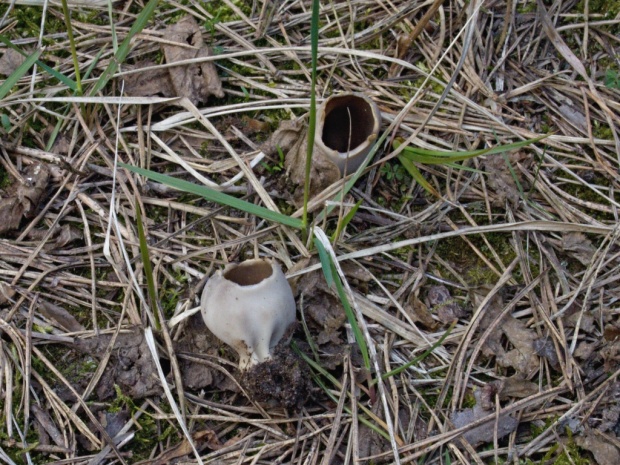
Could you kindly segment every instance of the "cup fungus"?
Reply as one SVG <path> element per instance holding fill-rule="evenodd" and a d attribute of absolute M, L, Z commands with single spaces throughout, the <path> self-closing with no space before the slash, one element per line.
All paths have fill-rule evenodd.
<path fill-rule="evenodd" d="M 341 175 L 355 171 L 364 161 L 379 133 L 381 118 L 377 105 L 368 97 L 362 94 L 347 92 L 329 97 L 317 110 L 317 128 L 315 138 L 315 151 L 318 151 L 338 167 Z"/>
<path fill-rule="evenodd" d="M 291 324 L 295 321 L 296 307 L 292 291 L 279 265 L 265 259 L 253 259 L 242 263 L 229 265 L 222 271 L 218 271 L 208 280 L 203 292 L 201 302 L 201 312 L 206 325 L 213 334 L 237 351 L 239 355 L 239 369 L 243 371 L 272 358 L 272 352 Z"/>

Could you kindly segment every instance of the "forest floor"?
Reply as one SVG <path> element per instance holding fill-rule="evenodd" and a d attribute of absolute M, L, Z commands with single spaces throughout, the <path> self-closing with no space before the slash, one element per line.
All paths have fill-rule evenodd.
<path fill-rule="evenodd" d="M 0 4 L 0 232 L 0 462 L 21 464 L 196 463 L 231 464 L 529 463 L 617 465 L 620 461 L 620 2 L 599 0 L 513 1 L 356 0 L 320 2 L 316 103 L 343 91 L 363 93 L 380 109 L 382 138 L 366 168 L 343 179 L 312 179 L 308 218 L 329 237 L 341 290 L 323 274 L 317 246 L 301 229 L 161 184 L 119 166 L 123 163 L 205 186 L 300 222 L 302 187 L 291 180 L 291 152 L 276 134 L 294 119 L 300 129 L 289 142 L 303 142 L 311 93 L 311 1 L 305 0 L 120 1 L 70 0 L 66 16 L 59 1 Z M 206 279 L 225 265 L 260 256 L 279 262 L 295 292 L 298 322 L 289 340 L 309 390 L 289 405 L 253 396 L 241 379 L 236 352 L 211 335 L 197 310 Z M 452 163 L 412 163 L 407 155 L 412 147 L 456 154 L 543 137 L 530 145 Z M 412 179 L 412 168 L 423 175 L 426 186 Z"/>

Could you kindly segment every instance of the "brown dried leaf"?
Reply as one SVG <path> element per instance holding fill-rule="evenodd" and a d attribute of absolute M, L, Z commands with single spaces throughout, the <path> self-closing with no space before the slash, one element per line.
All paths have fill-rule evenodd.
<path fill-rule="evenodd" d="M 22 218 L 30 218 L 34 217 L 42 196 L 48 183 L 49 177 L 49 170 L 46 165 L 38 163 L 27 166 L 22 176 L 24 183 L 16 181 L 10 187 L 7 192 L 0 200 L 0 217 L 2 220 L 0 223 L 0 235 L 18 228 L 21 222 Z"/>
<path fill-rule="evenodd" d="M 585 265 L 589 265 L 596 250 L 596 249 L 590 240 L 583 233 L 577 232 L 570 232 L 563 235 L 561 245 L 564 251 L 573 252 L 573 256 Z"/>
<path fill-rule="evenodd" d="M 516 207 L 520 200 L 521 196 L 514 178 L 507 165 L 505 160 L 500 156 L 490 156 L 484 160 L 483 164 L 485 171 L 488 175 L 486 179 L 489 186 L 493 191 L 492 202 L 492 206 L 504 207 L 507 200 L 511 206 Z"/>
<path fill-rule="evenodd" d="M 500 399 L 505 400 L 511 398 L 526 398 L 539 392 L 538 385 L 525 379 L 520 375 L 516 375 L 503 380 L 503 387 L 500 393 Z"/>
<path fill-rule="evenodd" d="M 553 369 L 559 370 L 560 364 L 557 352 L 552 340 L 548 337 L 543 337 L 545 338 L 540 338 L 534 341 L 534 349 L 537 354 L 541 357 L 545 358 Z"/>
<path fill-rule="evenodd" d="M 169 68 L 170 77 L 176 96 L 186 97 L 195 104 L 206 102 L 209 96 L 213 95 L 219 98 L 225 97 L 215 65 L 210 61 L 177 66 Z M 211 50 L 204 45 L 200 28 L 193 16 L 187 15 L 177 23 L 168 27 L 166 31 L 166 36 L 169 41 L 177 43 L 179 45 L 163 45 L 163 49 L 167 64 L 211 56 Z"/>
<path fill-rule="evenodd" d="M 60 227 L 58 234 L 55 241 L 54 248 L 59 249 L 72 242 L 83 239 L 83 232 L 78 228 L 69 224 L 65 224 L 64 226 Z"/>
<path fill-rule="evenodd" d="M 9 284 L 2 282 L 0 282 L 0 305 L 2 305 L 8 302 L 12 299 L 16 292 Z"/>
<path fill-rule="evenodd" d="M 419 323 L 426 328 L 434 330 L 440 325 L 433 319 L 432 314 L 424 303 L 413 293 L 409 297 L 408 302 L 405 306 L 405 309 L 415 323 Z"/>
<path fill-rule="evenodd" d="M 169 97 L 174 97 L 176 94 L 170 78 L 170 74 L 168 69 L 149 69 L 157 64 L 153 62 L 144 62 L 137 65 L 135 69 L 142 69 L 137 73 L 133 73 L 125 76 L 125 93 L 130 96 L 137 96 L 148 97 L 152 96 Z"/>
<path fill-rule="evenodd" d="M 505 367 L 510 366 L 528 378 L 534 374 L 538 369 L 539 365 L 539 360 L 534 347 L 534 342 L 537 337 L 536 333 L 532 330 L 526 327 L 524 323 L 508 315 L 501 324 L 502 330 L 514 347 L 513 349 L 503 355 L 497 357 L 498 364 Z"/>
<path fill-rule="evenodd" d="M 205 355 L 216 355 L 221 342 L 207 329 L 200 313 L 193 315 L 185 321 L 185 326 L 179 339 L 174 342 L 174 349 L 178 357 L 180 370 L 184 387 L 197 390 L 205 388 L 214 384 L 220 389 L 226 377 L 218 371 L 201 362 L 199 358 Z"/>
<path fill-rule="evenodd" d="M 75 318 L 73 315 L 63 308 L 44 300 L 39 300 L 39 311 L 46 317 L 57 322 L 62 327 L 71 332 L 75 332 L 84 331 L 85 329 Z"/>
<path fill-rule="evenodd" d="M 603 439 L 605 437 L 599 437 L 590 433 L 583 436 L 579 436 L 574 438 L 576 444 L 580 447 L 589 451 L 593 454 L 596 464 L 601 465 L 616 465 L 620 464 L 620 451 L 615 447 L 611 441 Z"/>
<path fill-rule="evenodd" d="M 18 67 L 24 63 L 26 57 L 14 49 L 8 48 L 0 58 L 0 74 L 7 76 L 11 75 Z"/>
<path fill-rule="evenodd" d="M 501 438 L 515 431 L 519 423 L 517 420 L 509 415 L 500 415 L 498 419 L 489 421 L 477 427 L 470 429 L 463 434 L 463 438 L 474 446 L 492 441 L 495 434 L 495 427 L 497 423 L 497 437 Z M 455 428 L 459 428 L 464 427 L 478 420 L 491 414 L 493 410 L 485 410 L 482 405 L 482 391 L 479 390 L 474 393 L 477 403 L 472 409 L 465 409 L 454 413 L 451 418 Z"/>
<path fill-rule="evenodd" d="M 185 437 L 181 443 L 165 451 L 156 458 L 152 463 L 152 465 L 166 465 L 171 463 L 175 459 L 186 456 L 193 453 L 193 449 L 188 440 Z M 197 450 L 199 451 L 207 447 L 212 450 L 217 450 L 223 447 L 223 446 L 216 434 L 213 430 L 205 430 L 192 433 L 192 439 Z"/>
<path fill-rule="evenodd" d="M 431 286 L 428 291 L 427 297 L 428 305 L 432 310 L 436 312 L 439 319 L 444 325 L 452 323 L 453 321 L 463 317 L 467 314 L 464 310 L 452 297 L 449 290 L 445 286 L 439 285 L 441 286 Z"/>

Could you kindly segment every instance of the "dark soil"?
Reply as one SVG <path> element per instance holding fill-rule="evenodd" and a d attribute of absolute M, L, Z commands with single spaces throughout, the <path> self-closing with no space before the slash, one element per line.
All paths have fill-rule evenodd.
<path fill-rule="evenodd" d="M 287 343 L 280 343 L 274 351 L 273 358 L 257 365 L 242 373 L 240 383 L 254 401 L 280 405 L 289 409 L 299 410 L 307 400 L 311 391 L 310 372 L 305 362 L 291 350 Z"/>

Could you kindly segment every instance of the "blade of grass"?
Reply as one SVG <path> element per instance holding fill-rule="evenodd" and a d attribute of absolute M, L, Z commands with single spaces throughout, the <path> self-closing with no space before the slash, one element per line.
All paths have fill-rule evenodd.
<path fill-rule="evenodd" d="M 428 164 L 444 164 L 448 162 L 452 162 L 461 161 L 483 155 L 492 155 L 524 147 L 548 137 L 548 135 L 544 135 L 538 137 L 503 145 L 498 145 L 490 148 L 471 151 L 462 151 L 454 152 L 434 150 L 423 149 L 415 147 L 405 147 L 400 155 L 414 162 Z M 402 143 L 402 138 L 397 138 L 394 142 L 394 148 L 398 148 Z"/>
<path fill-rule="evenodd" d="M 153 14 L 160 0 L 150 0 L 138 16 L 129 31 L 127 35 L 112 58 L 109 64 L 99 78 L 89 95 L 94 95 L 104 88 L 117 70 L 121 63 L 123 63 L 129 53 L 132 39 L 143 30 Z"/>
<path fill-rule="evenodd" d="M 328 253 L 323 244 L 319 239 L 315 237 L 314 242 L 319 253 L 319 257 L 324 275 L 329 285 L 330 281 L 334 283 L 338 295 L 344 308 L 347 319 L 351 327 L 357 344 L 361 352 L 364 362 L 365 367 L 370 371 L 370 359 L 367 346 L 361 330 L 356 320 L 355 315 L 347 297 L 343 284 L 332 260 L 331 254 Z"/>
<path fill-rule="evenodd" d="M 41 68 L 75 92 L 77 88 L 76 82 L 70 78 L 61 73 L 45 64 L 37 59 L 35 62 L 36 66 Z M 22 55 L 28 58 L 28 54 L 12 43 L 9 39 L 2 35 L 0 35 L 0 41 L 8 47 L 16 51 Z"/>
<path fill-rule="evenodd" d="M 70 45 L 71 53 L 75 71 L 76 91 L 77 95 L 83 95 L 82 89 L 80 69 L 76 46 L 72 28 L 70 12 L 69 11 L 67 0 L 61 0 L 62 7 L 65 24 Z"/>
<path fill-rule="evenodd" d="M 42 50 L 37 50 L 29 56 L 26 59 L 4 82 L 0 86 L 0 101 L 6 96 L 21 77 L 23 77 L 34 64 L 42 53 Z"/>
<path fill-rule="evenodd" d="M 148 245 L 142 221 L 141 209 L 139 204 L 136 200 L 136 217 L 139 240 L 139 244 L 144 270 L 145 276 L 147 283 L 147 288 L 150 308 L 151 308 L 154 319 L 155 328 L 159 331 L 161 329 L 158 312 L 156 306 L 158 302 L 156 288 L 153 276 L 148 247 Z"/>
<path fill-rule="evenodd" d="M 336 231 L 333 234 L 331 239 L 333 243 L 340 234 L 346 227 L 353 218 L 361 205 L 363 201 L 363 199 L 356 203 L 342 220 L 342 221 L 338 223 Z"/>
<path fill-rule="evenodd" d="M 311 65 L 312 69 L 311 80 L 309 123 L 307 138 L 307 145 L 304 188 L 303 207 L 302 221 L 303 227 L 304 241 L 306 240 L 308 225 L 308 207 L 310 188 L 310 175 L 316 128 L 316 86 L 318 51 L 318 21 L 320 4 L 318 0 L 313 0 L 312 7 L 311 32 Z"/>
<path fill-rule="evenodd" d="M 398 154 L 398 159 L 405 168 L 417 183 L 421 185 L 424 189 L 439 198 L 442 197 L 433 186 L 424 178 L 422 174 L 416 166 L 407 158 L 405 158 L 402 154 Z"/>
<path fill-rule="evenodd" d="M 216 191 L 205 186 L 201 186 L 187 181 L 181 180 L 165 175 L 141 168 L 118 162 L 120 166 L 147 178 L 161 183 L 182 191 L 202 196 L 208 200 L 240 210 L 267 220 L 273 221 L 288 226 L 298 229 L 302 229 L 303 225 L 301 220 L 282 214 L 237 198 L 221 192 Z"/>
<path fill-rule="evenodd" d="M 327 283 L 329 287 L 333 287 L 332 286 L 334 282 L 334 278 L 332 272 L 332 268 L 329 264 L 331 263 L 327 252 L 325 248 L 321 242 L 316 239 L 315 238 L 315 242 L 319 256 L 320 261 L 322 265 L 322 269 Z"/>

